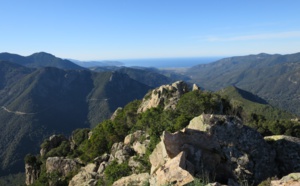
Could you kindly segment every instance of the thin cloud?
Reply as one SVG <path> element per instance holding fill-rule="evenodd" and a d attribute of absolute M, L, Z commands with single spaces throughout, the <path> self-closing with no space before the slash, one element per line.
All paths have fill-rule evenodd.
<path fill-rule="evenodd" d="M 261 34 L 247 35 L 231 37 L 209 37 L 205 39 L 210 42 L 225 41 L 239 41 L 256 40 L 261 40 L 274 39 L 278 39 L 295 38 L 300 38 L 300 31 L 292 31 L 288 32 L 272 33 Z"/>

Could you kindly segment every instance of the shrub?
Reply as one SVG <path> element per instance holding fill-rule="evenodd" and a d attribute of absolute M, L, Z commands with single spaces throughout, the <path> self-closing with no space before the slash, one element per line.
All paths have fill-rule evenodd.
<path fill-rule="evenodd" d="M 126 163 L 118 164 L 117 161 L 113 161 L 110 165 L 107 166 L 104 172 L 106 178 L 109 182 L 109 184 L 111 184 L 115 181 L 123 177 L 127 176 L 131 174 L 131 170 L 126 161 Z"/>

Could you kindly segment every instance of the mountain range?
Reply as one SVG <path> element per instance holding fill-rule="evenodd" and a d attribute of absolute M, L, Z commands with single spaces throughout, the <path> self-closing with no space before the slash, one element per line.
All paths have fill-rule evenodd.
<path fill-rule="evenodd" d="M 151 87 L 132 79 L 128 75 L 117 72 L 93 72 L 87 69 L 69 70 L 52 67 L 29 68 L 12 62 L 0 61 L 0 125 L 1 129 L 0 134 L 0 175 L 18 172 L 23 170 L 23 159 L 26 154 L 31 151 L 37 153 L 40 143 L 44 138 L 56 133 L 62 133 L 69 135 L 71 131 L 77 128 L 92 128 L 97 124 L 105 119 L 108 119 L 117 108 L 123 106 L 129 102 L 136 99 L 141 99 L 148 91 Z"/>
<path fill-rule="evenodd" d="M 207 64 L 203 64 L 190 68 L 185 74 L 189 76 L 192 82 L 199 84 L 203 88 L 214 91 L 219 90 L 228 86 L 235 86 L 253 93 L 261 97 L 273 105 L 285 110 L 287 110 L 295 114 L 300 115 L 300 106 L 299 97 L 300 91 L 299 87 L 300 71 L 300 53 L 285 55 L 274 54 L 274 55 L 262 53 L 261 54 L 226 58 Z"/>
<path fill-rule="evenodd" d="M 74 130 L 78 128 L 92 128 L 102 121 L 109 118 L 118 107 L 122 107 L 131 101 L 141 98 L 152 88 L 180 79 L 184 79 L 197 84 L 206 89 L 214 91 L 219 90 L 219 94 L 226 96 L 245 107 L 250 112 L 266 113 L 266 117 L 287 118 L 293 117 L 292 115 L 275 109 L 273 106 L 277 106 L 284 110 L 288 110 L 299 116 L 299 91 L 298 87 L 300 72 L 300 53 L 288 55 L 275 55 L 263 54 L 226 58 L 212 63 L 198 65 L 187 70 L 184 74 L 150 68 L 104 67 L 94 67 L 89 69 L 79 66 L 68 60 L 58 58 L 51 54 L 40 52 L 26 57 L 14 54 L 0 53 L 0 125 L 1 129 L 0 134 L 0 176 L 23 171 L 24 167 L 23 157 L 28 153 L 37 153 L 42 140 L 53 134 L 61 133 L 68 136 Z"/>
<path fill-rule="evenodd" d="M 49 66 L 63 69 L 72 70 L 80 70 L 84 69 L 84 68 L 68 60 L 64 59 L 58 58 L 51 54 L 43 52 L 38 52 L 40 53 L 35 53 L 29 56 L 22 56 L 17 54 L 5 53 L 0 53 L 0 60 L 5 61 L 7 61 L 19 64 L 27 67 L 34 68 L 49 67 Z"/>

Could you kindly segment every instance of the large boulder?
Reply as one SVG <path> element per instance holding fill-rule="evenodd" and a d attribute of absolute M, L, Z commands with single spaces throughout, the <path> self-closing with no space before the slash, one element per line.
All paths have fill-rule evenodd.
<path fill-rule="evenodd" d="M 78 174 L 77 174 L 73 177 L 69 183 L 69 186 L 79 186 L 77 185 L 84 186 L 95 186 L 97 185 L 97 181 L 99 177 L 99 176 L 97 173 L 97 168 L 98 168 L 96 164 L 91 163 L 87 165 L 86 166 L 81 168 Z"/>
<path fill-rule="evenodd" d="M 113 186 L 140 186 L 147 185 L 148 181 L 149 181 L 150 177 L 149 173 L 143 173 L 139 174 L 133 174 L 129 176 L 125 177 L 124 177 L 118 180 L 113 183 Z"/>
<path fill-rule="evenodd" d="M 147 147 L 148 147 L 150 142 L 149 135 L 145 133 L 145 132 L 141 130 L 137 130 L 137 131 L 133 133 L 126 136 L 124 140 L 124 145 L 131 145 L 134 151 L 139 155 L 143 156 L 146 152 Z"/>
<path fill-rule="evenodd" d="M 111 153 L 110 157 L 109 162 L 116 161 L 120 164 L 126 161 L 129 157 L 134 155 L 134 150 L 128 145 L 124 145 L 123 141 L 118 143 L 114 143 L 111 149 Z"/>
<path fill-rule="evenodd" d="M 246 181 L 250 184 L 256 184 L 265 179 L 278 173 L 275 163 L 275 152 L 259 133 L 243 124 L 238 118 L 229 116 L 204 114 L 194 119 L 193 119 L 187 127 L 181 131 L 172 134 L 167 132 L 163 133 L 162 140 L 150 156 L 150 161 L 152 165 L 151 172 L 154 176 L 160 171 L 161 167 L 165 167 L 167 162 L 176 157 L 183 152 L 187 155 L 182 157 L 187 165 L 192 165 L 188 168 L 195 171 L 192 175 L 205 175 L 221 183 L 226 184 L 231 180 L 235 181 L 242 180 Z M 187 171 L 190 173 L 193 171 Z"/>
<path fill-rule="evenodd" d="M 70 159 L 62 157 L 48 157 L 46 161 L 46 169 L 47 173 L 57 172 L 61 174 L 63 177 L 67 176 L 67 174 L 73 171 L 76 171 L 77 169 L 77 162 L 72 159 Z"/>
<path fill-rule="evenodd" d="M 290 174 L 286 176 L 285 176 L 279 180 L 277 180 L 271 181 L 271 185 L 269 186 L 299 186 L 300 184 L 300 173 L 292 173 Z"/>
<path fill-rule="evenodd" d="M 25 173 L 26 179 L 25 181 L 26 185 L 30 185 L 34 183 L 33 182 L 37 180 L 39 176 L 40 172 L 40 167 L 36 165 L 32 165 L 28 163 L 26 163 L 25 166 Z"/>
<path fill-rule="evenodd" d="M 177 103 L 182 95 L 188 92 L 188 86 L 185 82 L 181 81 L 178 81 L 170 85 L 163 85 L 153 90 L 144 97 L 142 102 L 138 110 L 138 113 L 144 112 L 149 109 L 161 106 L 166 110 L 167 109 L 175 109 L 177 104 Z"/>
<path fill-rule="evenodd" d="M 155 172 L 155 176 L 150 181 L 151 185 L 166 185 L 170 183 L 175 186 L 181 186 L 191 182 L 194 180 L 193 176 L 194 172 L 193 167 L 186 159 L 187 154 L 184 152 L 180 152 L 177 156 L 172 159 L 168 160 L 165 165 L 161 167 Z"/>
<path fill-rule="evenodd" d="M 276 164 L 278 168 L 279 172 L 278 176 L 281 177 L 290 173 L 295 172 L 300 172 L 300 139 L 295 137 L 288 136 L 282 135 L 276 135 L 274 136 L 269 136 L 264 138 L 273 148 L 276 152 Z"/>

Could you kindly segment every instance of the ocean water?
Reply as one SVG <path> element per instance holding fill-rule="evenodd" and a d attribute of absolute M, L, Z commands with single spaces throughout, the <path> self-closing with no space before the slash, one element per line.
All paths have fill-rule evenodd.
<path fill-rule="evenodd" d="M 141 59 L 131 59 L 117 60 L 125 64 L 123 65 L 128 67 L 135 66 L 146 67 L 165 68 L 178 68 L 183 67 L 185 68 L 195 66 L 201 64 L 209 63 L 214 62 L 224 57 L 194 57 L 192 58 L 161 58 Z"/>

